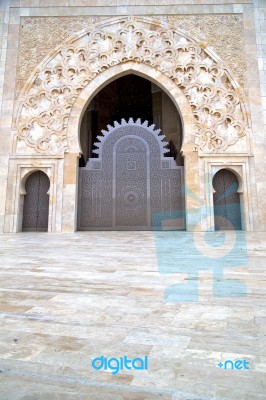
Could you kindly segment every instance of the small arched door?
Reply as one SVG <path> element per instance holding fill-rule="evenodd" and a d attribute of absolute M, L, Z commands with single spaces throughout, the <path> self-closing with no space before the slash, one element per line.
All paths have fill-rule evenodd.
<path fill-rule="evenodd" d="M 22 231 L 37 231 L 44 232 L 48 231 L 49 203 L 49 196 L 47 193 L 49 189 L 50 185 L 50 181 L 48 177 L 44 172 L 40 171 L 36 171 L 30 175 L 27 179 L 25 184 L 26 194 L 24 198 L 23 217 L 22 227 Z"/>
<path fill-rule="evenodd" d="M 242 230 L 241 216 L 240 199 L 238 191 L 239 183 L 236 175 L 232 172 L 226 169 L 222 169 L 216 173 L 213 179 L 213 187 L 215 191 L 213 196 L 214 204 L 214 210 L 215 230 Z"/>

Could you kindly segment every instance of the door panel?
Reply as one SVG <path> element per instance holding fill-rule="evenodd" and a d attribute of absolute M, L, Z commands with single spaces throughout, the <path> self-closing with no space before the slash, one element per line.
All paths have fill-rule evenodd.
<path fill-rule="evenodd" d="M 95 145 L 98 158 L 89 158 L 86 167 L 81 167 L 79 171 L 78 225 L 79 230 L 138 230 L 162 229 L 160 221 L 166 219 L 166 229 L 171 229 L 175 228 L 181 230 L 185 229 L 183 177 L 183 167 L 178 167 L 173 157 L 165 157 L 165 148 L 167 144 L 164 140 L 164 136 L 152 126 L 148 127 L 146 123 L 141 124 L 131 121 L 127 122 L 123 120 L 120 125 L 116 122 L 113 127 L 108 126 L 108 131 L 102 131 L 102 136 L 98 137 L 98 141 Z"/>
<path fill-rule="evenodd" d="M 215 191 L 214 196 L 214 208 L 215 230 L 242 230 L 241 218 L 241 214 L 239 193 L 237 193 L 238 187 L 239 185 L 238 180 L 234 173 L 226 169 L 222 169 L 216 173 L 213 179 L 213 187 Z"/>
<path fill-rule="evenodd" d="M 116 198 L 115 205 L 115 228 L 128 227 L 150 228 L 150 222 L 148 218 L 148 210 L 147 191 L 149 182 L 147 182 L 148 169 L 149 165 L 148 161 L 146 148 L 139 139 L 128 138 L 130 139 L 123 139 L 119 144 L 116 150 L 115 181 L 116 190 L 115 197 Z"/>
<path fill-rule="evenodd" d="M 26 194 L 24 198 L 23 216 L 22 231 L 48 231 L 49 202 L 49 196 L 47 193 L 49 189 L 50 183 L 49 179 L 46 174 L 41 171 L 37 171 L 30 175 L 25 184 Z"/>

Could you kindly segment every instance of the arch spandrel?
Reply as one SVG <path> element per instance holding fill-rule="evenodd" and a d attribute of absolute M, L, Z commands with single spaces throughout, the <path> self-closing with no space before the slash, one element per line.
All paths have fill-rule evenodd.
<path fill-rule="evenodd" d="M 38 67 L 26 85 L 20 97 L 14 135 L 37 153 L 56 155 L 61 155 L 68 150 L 74 140 L 78 147 L 78 136 L 70 138 L 68 124 L 72 107 L 79 100 L 85 87 L 105 71 L 113 67 L 122 67 L 128 62 L 138 65 L 140 70 L 142 65 L 149 67 L 171 80 L 178 89 L 182 92 L 190 106 L 194 120 L 194 146 L 203 153 L 222 153 L 247 134 L 248 126 L 247 115 L 242 93 L 237 84 L 219 58 L 201 43 L 185 33 L 155 21 L 151 18 L 137 17 L 120 17 L 97 24 L 89 31 L 84 31 L 70 38 L 50 55 Z M 14 150 L 19 152 L 19 148 Z"/>

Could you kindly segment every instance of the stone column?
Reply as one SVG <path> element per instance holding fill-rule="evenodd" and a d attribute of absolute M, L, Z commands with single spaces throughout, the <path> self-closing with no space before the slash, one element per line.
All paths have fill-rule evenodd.
<path fill-rule="evenodd" d="M 66 153 L 64 160 L 64 167 L 63 190 L 63 200 L 62 223 L 62 232 L 70 233 L 75 231 L 77 227 L 77 200 L 78 178 L 78 167 L 79 153 Z"/>

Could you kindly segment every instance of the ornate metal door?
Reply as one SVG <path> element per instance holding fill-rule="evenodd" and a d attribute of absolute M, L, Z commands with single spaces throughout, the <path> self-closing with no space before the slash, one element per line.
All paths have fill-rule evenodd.
<path fill-rule="evenodd" d="M 114 127 L 108 125 L 108 131 L 102 131 L 102 135 L 96 138 L 100 141 L 96 143 L 98 158 L 90 158 L 86 166 L 79 169 L 78 230 L 105 229 L 143 230 L 156 229 L 153 221 L 157 219 L 166 219 L 173 220 L 172 216 L 178 214 L 175 223 L 177 229 L 185 229 L 183 186 L 183 168 L 176 165 L 175 160 L 171 157 L 165 157 L 167 144 L 159 130 L 155 130 L 153 125 L 149 127 L 146 121 L 142 124 L 140 120 L 134 122 L 131 118 L 128 122 L 122 119 L 121 124 L 115 122 Z"/>
<path fill-rule="evenodd" d="M 239 193 L 237 192 L 239 184 L 237 178 L 234 173 L 226 169 L 222 169 L 216 173 L 213 179 L 213 187 L 215 191 L 213 198 L 214 200 L 214 208 L 215 230 L 242 230 L 241 218 L 241 214 Z"/>
<path fill-rule="evenodd" d="M 115 195 L 116 201 L 114 202 L 115 212 L 115 226 L 118 228 L 125 228 L 134 226 L 137 229 L 150 228 L 149 211 L 150 206 L 148 202 L 148 178 L 149 162 L 147 153 L 147 149 L 143 143 L 139 138 L 127 137 L 121 140 L 116 147 L 114 155 L 115 159 L 114 168 L 114 173 Z"/>
<path fill-rule="evenodd" d="M 48 231 L 49 202 L 49 196 L 47 193 L 49 189 L 50 183 L 49 179 L 47 175 L 41 171 L 37 171 L 30 175 L 27 180 L 25 185 L 26 193 L 24 199 L 23 216 L 22 231 Z"/>

